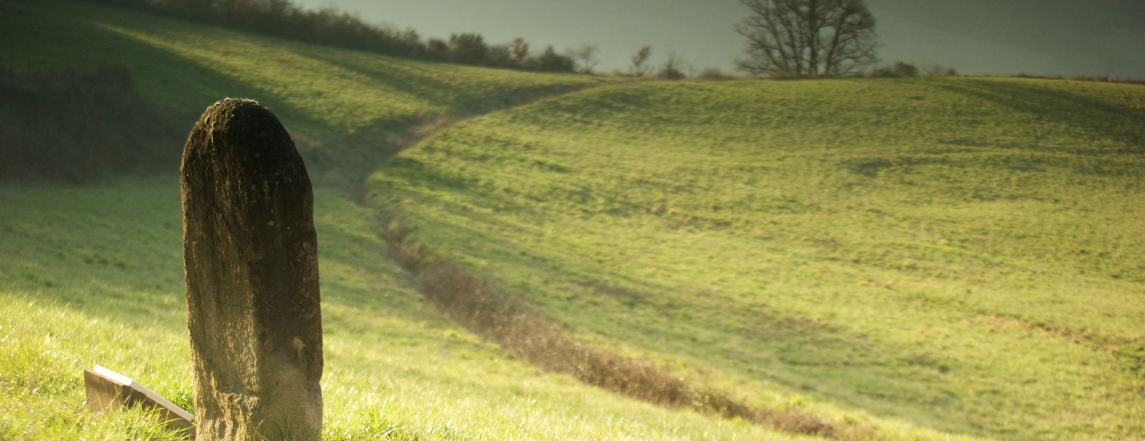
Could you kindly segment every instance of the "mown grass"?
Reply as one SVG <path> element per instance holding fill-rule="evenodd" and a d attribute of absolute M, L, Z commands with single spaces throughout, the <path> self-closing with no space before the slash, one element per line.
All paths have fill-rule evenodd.
<path fill-rule="evenodd" d="M 480 117 L 436 135 L 387 163 L 368 181 L 371 204 L 397 212 L 413 237 L 572 327 L 582 339 L 669 366 L 687 378 L 733 391 L 746 402 L 765 406 L 806 408 L 839 418 L 869 415 L 879 423 L 1006 439 L 1145 439 L 1145 233 L 1141 170 L 1145 164 L 1145 89 L 1140 86 L 1037 80 L 950 78 L 946 79 L 631 84 L 594 89 Z"/>
<path fill-rule="evenodd" d="M 224 97 L 254 98 L 273 111 L 290 131 L 318 184 L 341 187 L 343 195 L 354 192 L 344 178 L 359 180 L 395 151 L 415 126 L 441 126 L 454 120 L 514 105 L 544 96 L 617 81 L 614 77 L 542 74 L 415 61 L 266 38 L 95 5 L 57 0 L 4 0 L 0 2 L 0 34 L 5 50 L 0 52 L 0 66 L 17 71 L 93 70 L 123 66 L 131 72 L 140 95 L 166 108 L 173 118 L 186 121 L 186 131 L 208 105 Z M 181 151 L 181 144 L 156 147 L 164 152 Z M 173 163 L 166 167 L 174 173 L 179 164 Z"/>
<path fill-rule="evenodd" d="M 184 313 L 178 191 L 171 178 L 135 178 L 84 187 L 2 187 L 0 195 L 0 312 L 0 438 L 18 440 L 59 439 L 176 439 L 142 412 L 111 417 L 89 417 L 84 401 L 81 370 L 97 363 L 125 374 L 183 406 L 190 407 L 190 364 Z M 690 413 L 675 413 L 587 387 L 569 378 L 545 374 L 523 361 L 512 358 L 453 324 L 409 285 L 404 272 L 386 257 L 371 212 L 321 189 L 316 200 L 316 221 L 320 242 L 326 370 L 324 375 L 325 439 L 412 439 L 435 440 L 504 439 L 788 439 L 744 423 L 734 423 Z"/>
<path fill-rule="evenodd" d="M 41 1 L 7 0 L 0 2 L 2 34 L 5 50 L 0 53 L 0 65 L 17 70 L 76 68 L 92 70 L 109 66 L 129 67 L 143 96 L 168 106 L 183 116 L 194 118 L 211 103 L 227 96 L 257 99 L 277 115 L 296 137 L 342 136 L 347 132 L 400 126 L 423 119 L 454 114 L 462 116 L 488 111 L 539 95 L 613 81 L 610 77 L 540 74 L 415 61 L 255 36 L 83 3 L 54 0 Z"/>
<path fill-rule="evenodd" d="M 443 133 L 384 168 L 371 185 L 375 205 L 404 208 L 403 218 L 422 240 L 570 326 L 577 338 L 634 357 L 647 357 L 697 383 L 722 388 L 753 405 L 813 412 L 838 422 L 868 421 L 893 438 L 945 438 L 941 431 L 1007 438 L 1140 438 L 1142 408 L 1140 167 L 1142 95 L 1140 87 L 1041 81 L 953 79 L 776 83 L 755 82 L 648 84 L 604 88 L 488 116 Z M 94 362 L 116 369 L 187 406 L 190 376 L 183 315 L 177 187 L 174 178 L 127 178 L 84 187 L 0 186 L 0 439 L 117 439 L 173 436 L 138 412 L 112 418 L 87 417 L 78 372 Z M 330 439 L 783 439 L 759 427 L 629 401 L 536 369 L 457 327 L 412 289 L 401 270 L 387 259 L 373 214 L 327 186 L 316 193 L 326 340 L 326 437 Z M 437 119 L 449 120 L 607 81 L 596 77 L 541 75 L 415 62 L 283 42 L 71 2 L 0 1 L 0 66 L 22 70 L 128 66 L 142 95 L 189 119 L 223 95 L 257 98 L 283 119 L 316 172 L 351 181 L 393 152 L 387 132 Z"/>
<path fill-rule="evenodd" d="M 102 418 L 88 415 L 80 372 L 96 363 L 125 374 L 190 409 L 190 365 L 184 311 L 178 177 L 163 173 L 151 177 L 118 177 L 83 186 L 41 184 L 0 186 L 0 439 L 175 439 L 179 437 L 139 410 Z M 325 439 L 475 440 L 503 439 L 790 439 L 753 425 L 685 412 L 673 412 L 587 387 L 566 376 L 546 374 L 457 326 L 413 289 L 406 273 L 388 259 L 373 212 L 356 204 L 336 185 L 317 188 L 315 216 L 319 238 L 326 364 L 324 379 Z M 18 70 L 92 69 L 126 65 L 144 97 L 188 118 L 188 127 L 207 104 L 226 95 L 258 98 L 276 113 L 314 161 L 333 158 L 330 168 L 308 161 L 310 168 L 352 182 L 357 171 L 392 153 L 391 138 L 416 137 L 416 130 L 404 134 L 405 124 L 467 116 L 550 94 L 612 80 L 585 76 L 531 74 L 406 61 L 271 40 L 88 5 L 66 2 L 0 1 L 0 66 Z"/>

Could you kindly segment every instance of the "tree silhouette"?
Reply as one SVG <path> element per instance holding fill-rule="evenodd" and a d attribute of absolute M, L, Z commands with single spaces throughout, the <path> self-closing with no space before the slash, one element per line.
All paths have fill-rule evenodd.
<path fill-rule="evenodd" d="M 638 76 L 642 76 L 648 72 L 651 68 L 646 64 L 651 55 L 651 46 L 643 46 L 636 54 L 632 56 L 632 63 L 631 70 L 634 75 Z"/>
<path fill-rule="evenodd" d="M 688 76 L 682 71 L 685 67 L 685 61 L 674 51 L 669 51 L 667 58 L 660 68 L 659 75 L 661 78 L 671 80 L 677 80 L 686 78 Z"/>
<path fill-rule="evenodd" d="M 509 46 L 514 58 L 518 65 L 523 65 L 529 54 L 529 44 L 522 38 L 518 37 L 510 42 Z"/>
<path fill-rule="evenodd" d="M 877 63 L 876 48 L 875 19 L 863 0 L 740 0 L 752 12 L 735 30 L 748 39 L 747 58 L 737 62 L 738 69 L 757 75 L 796 77 L 837 76 L 860 73 L 865 67 Z"/>
<path fill-rule="evenodd" d="M 580 64 L 580 73 L 592 74 L 599 61 L 596 54 L 600 51 L 597 45 L 591 44 L 584 44 L 583 46 L 574 49 L 570 49 L 567 56 Z"/>

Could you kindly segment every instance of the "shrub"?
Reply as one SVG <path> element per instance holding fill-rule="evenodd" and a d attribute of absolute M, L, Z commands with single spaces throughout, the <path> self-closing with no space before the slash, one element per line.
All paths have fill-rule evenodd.
<path fill-rule="evenodd" d="M 517 64 L 523 65 L 529 54 L 529 44 L 522 38 L 518 37 L 510 42 L 508 46 Z"/>
<path fill-rule="evenodd" d="M 647 74 L 650 69 L 647 62 L 651 55 L 651 46 L 643 46 L 631 59 L 632 63 L 631 68 L 632 75 L 639 77 Z"/>
<path fill-rule="evenodd" d="M 484 42 L 482 35 L 471 33 L 464 33 L 459 35 L 455 34 L 451 35 L 449 42 L 450 58 L 451 61 L 462 64 L 482 64 L 486 61 L 489 49 Z"/>
<path fill-rule="evenodd" d="M 919 70 L 917 66 L 900 61 L 896 61 L 892 66 L 885 66 L 874 70 L 868 75 L 875 77 L 915 77 L 919 75 Z"/>
<path fill-rule="evenodd" d="M 954 68 L 949 68 L 945 67 L 940 64 L 931 64 L 931 65 L 924 67 L 924 71 L 927 76 L 936 77 L 952 76 L 956 76 L 958 74 Z"/>
<path fill-rule="evenodd" d="M 735 76 L 724 73 L 720 68 L 709 67 L 704 69 L 699 76 L 700 79 L 709 80 L 723 80 L 735 78 L 733 77 Z"/>
<path fill-rule="evenodd" d="M 687 76 L 683 71 L 685 64 L 684 60 L 674 51 L 670 51 L 667 58 L 661 66 L 657 76 L 662 79 L 673 80 L 678 80 L 686 78 Z"/>
<path fill-rule="evenodd" d="M 464 64 L 561 72 L 574 72 L 571 61 L 544 54 L 532 63 L 527 59 L 528 49 L 523 39 L 504 47 L 487 45 L 481 35 L 473 33 L 454 34 L 448 42 L 438 39 L 423 41 L 418 33 L 412 29 L 400 30 L 366 23 L 358 15 L 340 11 L 332 7 L 325 7 L 318 10 L 306 10 L 287 0 L 84 0 L 88 2 L 131 9 L 179 19 L 296 41 L 340 47 L 392 56 Z"/>
<path fill-rule="evenodd" d="M 426 49 L 427 59 L 435 61 L 445 61 L 449 60 L 450 54 L 450 45 L 443 40 L 435 38 L 433 38 L 428 41 Z"/>
<path fill-rule="evenodd" d="M 552 46 L 548 46 L 544 52 L 539 56 L 528 60 L 525 67 L 529 69 L 547 72 L 573 72 L 575 67 L 575 63 L 573 59 L 556 53 Z"/>
<path fill-rule="evenodd" d="M 491 67 L 508 68 L 521 68 L 521 64 L 517 62 L 509 45 L 504 45 L 489 46 L 484 64 Z"/>

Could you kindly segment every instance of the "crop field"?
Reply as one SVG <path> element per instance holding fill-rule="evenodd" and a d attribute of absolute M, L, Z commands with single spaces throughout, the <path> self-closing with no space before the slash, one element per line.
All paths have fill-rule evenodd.
<path fill-rule="evenodd" d="M 645 83 L 592 89 L 473 119 L 432 137 L 388 162 L 368 180 L 371 203 L 397 214 L 413 233 L 408 240 L 423 243 L 570 326 L 582 339 L 673 368 L 680 375 L 728 389 L 745 401 L 773 407 L 797 406 L 845 419 L 857 413 L 951 433 L 1010 439 L 1145 438 L 1145 211 L 1141 171 L 1145 164 L 1145 87 L 1036 80 L 952 78 L 948 79 Z"/>

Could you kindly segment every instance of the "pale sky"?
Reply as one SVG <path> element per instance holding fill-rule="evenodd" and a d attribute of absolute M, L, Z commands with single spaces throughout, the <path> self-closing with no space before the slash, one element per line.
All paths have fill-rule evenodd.
<path fill-rule="evenodd" d="M 1145 79 L 1145 0 L 868 0 L 876 16 L 881 43 L 880 56 L 886 62 L 938 63 L 958 69 L 960 73 L 1074 75 L 1106 75 Z M 448 38 L 451 33 L 474 32 L 482 34 L 488 43 L 499 44 L 523 36 L 536 52 L 551 44 L 559 50 L 595 43 L 600 49 L 598 72 L 628 68 L 631 56 L 643 45 L 653 46 L 653 63 L 661 63 L 671 49 L 698 71 L 709 66 L 732 71 L 735 59 L 742 55 L 744 39 L 732 30 L 748 11 L 738 0 L 568 0 L 560 1 L 512 0 L 295 0 L 304 7 L 332 6 L 359 14 L 367 22 L 417 30 L 424 37 Z"/>

